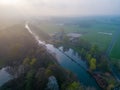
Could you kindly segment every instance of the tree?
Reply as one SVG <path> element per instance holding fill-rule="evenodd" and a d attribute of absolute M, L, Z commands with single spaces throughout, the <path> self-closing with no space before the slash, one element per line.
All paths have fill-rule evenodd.
<path fill-rule="evenodd" d="M 27 56 L 23 61 L 23 63 L 24 65 L 29 64 L 30 60 Z"/>
<path fill-rule="evenodd" d="M 97 45 L 93 45 L 90 50 L 90 52 L 92 55 L 96 55 L 99 51 L 99 49 Z"/>
<path fill-rule="evenodd" d="M 26 78 L 26 82 L 25 80 L 26 85 L 25 86 L 25 90 L 33 90 L 33 84 L 32 86 L 33 82 L 34 71 L 31 70 L 31 71 L 27 73 Z"/>
<path fill-rule="evenodd" d="M 86 52 L 84 48 L 82 48 L 80 52 L 80 53 L 84 58 L 86 53 Z"/>
<path fill-rule="evenodd" d="M 90 61 L 90 70 L 95 70 L 96 68 L 96 59 L 94 58 L 93 57 Z"/>
<path fill-rule="evenodd" d="M 65 44 L 69 43 L 69 37 L 65 36 L 64 36 L 63 40 L 63 44 Z"/>
<path fill-rule="evenodd" d="M 34 65 L 36 62 L 37 61 L 36 58 L 32 58 L 30 64 L 30 65 Z"/>
<path fill-rule="evenodd" d="M 79 82 L 75 82 L 75 81 L 69 85 L 68 86 L 66 90 L 83 90 L 82 85 L 81 87 Z"/>
<path fill-rule="evenodd" d="M 97 63 L 97 67 L 100 71 L 105 72 L 109 72 L 110 70 L 109 65 L 107 61 L 107 57 L 103 55 L 103 56 L 100 57 L 98 62 L 100 63 Z"/>
<path fill-rule="evenodd" d="M 89 63 L 92 57 L 92 55 L 91 54 L 87 54 L 86 57 L 86 58 L 88 61 Z"/>
<path fill-rule="evenodd" d="M 52 71 L 50 69 L 46 69 L 46 74 L 47 76 L 51 76 L 52 75 Z"/>

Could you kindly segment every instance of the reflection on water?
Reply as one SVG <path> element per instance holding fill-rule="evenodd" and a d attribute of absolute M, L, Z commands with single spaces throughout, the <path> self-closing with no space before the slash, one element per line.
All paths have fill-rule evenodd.
<path fill-rule="evenodd" d="M 80 59 L 77 53 L 76 53 L 71 49 L 70 49 L 67 51 L 63 53 L 63 52 L 60 52 L 59 49 L 61 49 L 61 51 L 64 51 L 62 49 L 64 48 L 61 47 L 58 49 L 54 47 L 54 46 L 50 44 L 46 44 L 46 46 L 49 52 L 54 53 L 60 65 L 65 68 L 73 72 L 78 78 L 80 82 L 86 86 L 93 87 L 97 88 L 97 90 L 101 90 L 100 89 L 93 77 L 85 70 L 87 67 L 86 63 L 82 60 Z M 75 58 L 73 59 L 77 62 L 75 62 L 71 60 L 67 57 L 66 56 L 64 53 L 66 53 L 68 55 L 72 58 Z"/>
<path fill-rule="evenodd" d="M 100 90 L 100 89 L 95 80 L 87 71 L 87 67 L 86 63 L 82 60 L 81 59 L 76 52 L 75 52 L 71 49 L 67 50 L 69 51 L 65 51 L 64 52 L 63 47 L 58 48 L 58 49 L 54 47 L 54 46 L 50 44 L 45 44 L 47 43 L 43 42 L 37 38 L 35 37 L 39 37 L 34 33 L 33 33 L 31 29 L 29 27 L 27 23 L 26 26 L 29 32 L 34 36 L 36 40 L 39 44 L 39 45 L 43 44 L 41 45 L 45 46 L 49 53 L 55 54 L 55 55 L 57 59 L 57 60 L 61 66 L 69 70 L 75 74 L 76 74 L 76 75 L 81 83 L 85 85 L 85 86 L 94 87 L 98 89 L 96 90 Z"/>
<path fill-rule="evenodd" d="M 0 71 L 0 86 L 1 86 L 8 81 L 12 79 L 12 76 L 9 74 L 8 73 L 6 70 L 6 68 L 2 68 Z"/>

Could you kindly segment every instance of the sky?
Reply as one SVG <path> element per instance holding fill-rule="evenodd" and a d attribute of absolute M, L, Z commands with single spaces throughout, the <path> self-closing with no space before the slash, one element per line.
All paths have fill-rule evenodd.
<path fill-rule="evenodd" d="M 2 16 L 14 16 L 21 15 L 26 16 L 24 15 L 37 16 L 92 16 L 115 15 L 120 15 L 120 0 L 0 0 L 0 11 Z"/>

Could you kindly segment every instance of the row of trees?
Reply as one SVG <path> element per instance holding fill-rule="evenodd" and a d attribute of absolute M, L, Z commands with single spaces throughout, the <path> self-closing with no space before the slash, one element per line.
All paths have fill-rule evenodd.
<path fill-rule="evenodd" d="M 99 47 L 97 45 L 93 45 L 89 43 L 89 42 L 85 40 L 80 38 L 81 39 L 75 39 L 77 40 L 70 42 L 72 41 L 68 38 L 70 37 L 66 37 L 62 40 L 64 41 L 62 41 L 54 44 L 58 47 L 62 45 L 64 48 L 64 50 L 69 50 L 69 48 L 71 48 L 77 52 L 78 52 L 80 56 L 81 56 L 83 60 L 86 60 L 89 67 L 89 70 L 94 73 L 94 71 L 95 71 L 99 72 L 99 76 L 100 74 L 104 80 L 107 81 L 108 87 L 107 86 L 108 90 L 110 90 L 110 88 L 114 87 L 115 83 L 115 80 L 111 74 L 107 60 L 108 59 L 104 51 L 100 51 Z M 114 64 L 117 66 L 118 66 L 118 64 Z"/>
<path fill-rule="evenodd" d="M 79 53 L 79 55 L 84 59 L 82 60 L 87 60 L 88 64 L 90 70 L 93 71 L 97 69 L 98 69 L 104 72 L 109 71 L 108 65 L 107 62 L 107 58 L 104 53 L 103 51 L 102 53 L 97 45 L 92 45 L 87 41 L 81 38 L 77 39 L 76 40 L 71 42 L 70 38 L 66 36 L 65 36 L 63 40 L 61 41 L 56 43 L 55 41 L 54 45 L 57 47 L 58 47 L 62 45 L 64 48 L 64 50 L 69 50 L 69 48 L 71 48 L 75 50 L 75 51 Z M 105 63 L 102 63 L 103 62 Z"/>
<path fill-rule="evenodd" d="M 76 78 L 75 80 L 74 75 L 60 67 L 56 62 L 57 62 L 55 58 L 50 54 L 49 54 L 45 48 L 41 46 L 42 47 L 38 46 L 38 45 L 33 36 L 25 29 L 23 24 L 17 24 L 17 25 L 10 27 L 9 28 L 4 30 L 0 30 L 0 58 L 3 65 L 6 66 L 4 65 L 10 66 L 9 71 L 10 72 L 14 72 L 11 74 L 16 74 L 17 72 L 17 77 L 7 83 L 1 87 L 0 86 L 0 90 L 45 90 L 45 89 L 47 86 L 49 76 L 53 75 L 54 77 L 55 75 L 61 90 L 61 87 L 66 88 L 68 83 L 69 84 L 73 82 L 71 81 L 76 81 Z M 40 38 L 45 39 L 43 40 L 49 39 L 49 36 L 41 31 L 40 32 Z M 33 26 L 32 26 L 36 33 L 37 32 L 40 30 Z M 1 62 L 0 64 L 1 66 Z"/>

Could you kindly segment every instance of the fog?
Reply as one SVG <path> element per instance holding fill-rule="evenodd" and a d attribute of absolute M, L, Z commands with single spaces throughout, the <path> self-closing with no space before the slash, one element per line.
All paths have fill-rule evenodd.
<path fill-rule="evenodd" d="M 120 15 L 120 10 L 119 8 L 120 0 L 0 0 L 0 17 L 15 17 L 22 17 L 39 16 L 68 16 L 66 17 L 73 16 L 89 16 L 112 15 Z"/>

